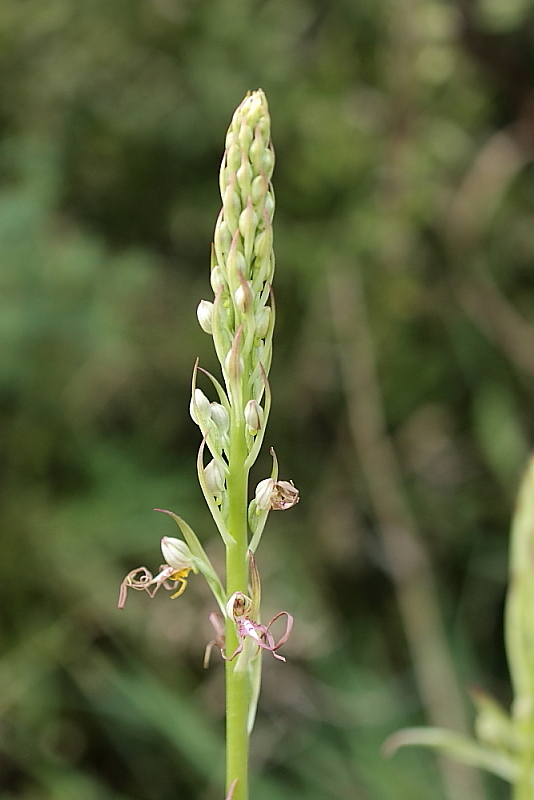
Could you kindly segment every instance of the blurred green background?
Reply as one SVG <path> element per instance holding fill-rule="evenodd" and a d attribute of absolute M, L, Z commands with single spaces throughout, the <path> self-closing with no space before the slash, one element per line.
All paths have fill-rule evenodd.
<path fill-rule="evenodd" d="M 258 557 L 264 585 L 264 617 L 286 608 L 296 617 L 285 666 L 266 656 L 264 685 L 252 748 L 253 800 L 497 800 L 508 796 L 505 784 L 454 768 L 422 750 L 402 750 L 387 761 L 378 752 L 385 736 L 404 725 L 436 723 L 460 729 L 473 723 L 468 687 L 482 685 L 506 705 L 510 699 L 502 632 L 509 522 L 518 481 L 534 432 L 534 186 L 531 160 L 534 128 L 534 3 L 528 0 L 2 0 L 0 8 L 0 510 L 1 522 L 0 795 L 3 800 L 212 800 L 222 797 L 223 679 L 220 659 L 201 669 L 213 601 L 198 577 L 177 602 L 131 593 L 125 611 L 117 611 L 118 586 L 126 572 L 140 564 L 158 568 L 160 536 L 176 534 L 171 521 L 151 509 L 170 507 L 193 525 L 217 564 L 222 550 L 197 484 L 194 464 L 200 436 L 188 413 L 191 370 L 197 355 L 205 368 L 217 370 L 210 339 L 199 329 L 194 312 L 201 297 L 209 300 L 209 249 L 219 204 L 218 171 L 228 120 L 247 90 L 262 87 L 269 98 L 277 158 L 275 223 L 277 328 L 271 381 L 275 401 L 265 444 L 276 447 L 283 479 L 294 479 L 303 499 L 296 509 L 271 517 Z M 258 481 L 271 470 L 266 448 L 253 475 Z"/>

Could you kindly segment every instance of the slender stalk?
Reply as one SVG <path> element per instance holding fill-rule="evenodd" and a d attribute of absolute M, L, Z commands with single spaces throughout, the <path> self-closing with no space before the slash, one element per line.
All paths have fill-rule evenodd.
<path fill-rule="evenodd" d="M 275 315 L 271 288 L 274 270 L 272 239 L 274 196 L 271 181 L 275 157 L 270 138 L 270 121 L 265 94 L 260 90 L 247 95 L 235 112 L 227 134 L 220 172 L 221 211 L 216 222 L 212 252 L 210 281 L 214 294 L 214 301 L 201 300 L 196 314 L 203 330 L 211 336 L 223 371 L 224 386 L 205 370 L 199 370 L 210 379 L 218 399 L 212 403 L 197 385 L 198 361 L 193 372 L 190 412 L 203 436 L 197 459 L 197 471 L 202 492 L 227 550 L 225 589 L 195 533 L 181 517 L 166 510 L 177 524 L 185 541 L 164 536 L 161 549 L 166 562 L 155 577 L 144 566 L 131 571 L 120 586 L 119 607 L 124 606 L 128 589 L 147 592 L 151 598 L 161 586 L 174 592 L 173 599 L 183 594 L 190 574 L 202 573 L 212 591 L 220 611 L 210 615 L 216 638 L 206 647 L 205 667 L 215 644 L 225 659 L 227 753 L 226 758 L 226 800 L 248 800 L 248 769 L 249 733 L 253 725 L 261 681 L 261 654 L 268 649 L 280 661 L 286 660 L 277 652 L 291 633 L 293 618 L 287 611 L 280 612 L 266 625 L 259 622 L 261 590 L 257 565 L 249 550 L 249 523 L 254 551 L 260 540 L 269 510 L 284 510 L 298 503 L 298 492 L 290 481 L 278 481 L 278 467 L 274 451 L 272 476 L 258 483 L 253 501 L 248 505 L 248 473 L 258 454 L 268 420 L 271 398 L 267 378 L 272 356 L 272 338 Z M 286 619 L 286 631 L 276 642 L 269 626 L 281 617 Z M 204 464 L 209 451 L 212 460 Z"/>
<path fill-rule="evenodd" d="M 247 453 L 244 431 L 244 426 L 237 421 L 232 421 L 230 437 L 230 450 L 231 456 L 227 481 L 228 505 L 228 529 L 236 543 L 227 549 L 226 567 L 227 587 L 227 598 L 238 592 L 247 594 L 248 584 L 247 550 L 248 546 L 247 527 L 247 502 L 248 470 L 243 467 Z M 237 670 L 238 659 L 226 662 L 225 676 L 226 686 L 226 790 L 229 791 L 232 781 L 237 780 L 232 800 L 248 800 L 248 761 L 249 739 L 247 728 L 247 722 L 249 703 L 249 684 L 246 670 Z M 229 658 L 238 646 L 238 638 L 235 624 L 232 619 L 226 618 L 226 654 Z"/>

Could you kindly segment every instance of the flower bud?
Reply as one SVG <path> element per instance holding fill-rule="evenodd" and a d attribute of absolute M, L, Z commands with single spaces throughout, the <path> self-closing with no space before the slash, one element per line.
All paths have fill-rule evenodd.
<path fill-rule="evenodd" d="M 270 324 L 271 318 L 271 310 L 269 306 L 264 306 L 255 317 L 255 332 L 258 339 L 264 339 L 268 332 Z"/>
<path fill-rule="evenodd" d="M 249 432 L 253 434 L 257 433 L 262 427 L 264 415 L 263 410 L 259 403 L 255 399 L 251 399 L 246 405 L 244 411 L 244 416 Z"/>
<path fill-rule="evenodd" d="M 240 273 L 246 277 L 247 267 L 243 253 L 238 248 L 238 243 L 240 236 L 237 230 L 232 242 L 226 263 L 227 273 L 230 276 L 236 276 Z"/>
<path fill-rule="evenodd" d="M 240 146 L 235 140 L 233 135 L 227 144 L 226 159 L 226 168 L 229 174 L 235 173 L 238 169 L 242 159 Z"/>
<path fill-rule="evenodd" d="M 253 174 L 252 169 L 249 162 L 247 161 L 245 153 L 243 153 L 240 167 L 237 170 L 236 175 L 237 181 L 243 197 L 247 197 L 250 193 Z"/>
<path fill-rule="evenodd" d="M 251 199 L 249 196 L 247 204 L 241 213 L 239 219 L 239 229 L 244 241 L 245 249 L 245 259 L 249 261 L 254 243 L 257 224 L 257 215 L 253 208 Z"/>
<path fill-rule="evenodd" d="M 271 222 L 274 214 L 275 204 L 274 195 L 272 192 L 268 192 L 265 200 L 264 207 L 266 211 Z"/>
<path fill-rule="evenodd" d="M 210 402 L 201 389 L 197 388 L 194 391 L 190 404 L 190 415 L 195 423 L 200 426 L 201 422 L 208 423 L 210 418 Z"/>
<path fill-rule="evenodd" d="M 243 120 L 238 136 L 238 140 L 241 147 L 243 151 L 248 152 L 248 151 L 253 139 L 253 133 L 251 129 L 247 124 L 246 120 Z"/>
<path fill-rule="evenodd" d="M 219 264 L 224 263 L 229 252 L 232 240 L 232 235 L 226 220 L 224 219 L 222 210 L 217 221 L 214 234 L 214 246 L 217 258 Z"/>
<path fill-rule="evenodd" d="M 292 483 L 287 481 L 279 481 L 275 482 L 271 477 L 260 482 L 256 488 L 255 498 L 257 507 L 261 510 L 285 510 L 295 505 L 299 500 L 299 493 Z"/>
<path fill-rule="evenodd" d="M 223 271 L 219 265 L 215 265 L 211 271 L 210 276 L 210 282 L 215 295 L 217 293 L 222 286 L 223 288 L 225 284 L 223 275 Z"/>
<path fill-rule="evenodd" d="M 254 253 L 257 260 L 261 261 L 268 260 L 272 252 L 273 236 L 272 226 L 268 223 L 261 232 L 256 235 L 254 243 Z"/>
<path fill-rule="evenodd" d="M 223 205 L 224 217 L 230 231 L 233 232 L 238 228 L 239 215 L 241 211 L 241 204 L 236 183 L 235 175 L 234 175 L 224 190 L 224 194 L 222 199 Z"/>
<path fill-rule="evenodd" d="M 225 485 L 225 481 L 223 473 L 218 463 L 213 458 L 205 468 L 204 473 L 207 486 L 214 496 L 218 496 L 224 491 Z"/>
<path fill-rule="evenodd" d="M 210 405 L 210 412 L 211 418 L 220 435 L 225 435 L 229 428 L 229 415 L 225 407 L 221 404 L 213 401 Z"/>
<path fill-rule="evenodd" d="M 268 183 L 264 175 L 261 174 L 256 176 L 252 182 L 251 191 L 252 204 L 257 207 L 264 202 L 268 189 Z"/>
<path fill-rule="evenodd" d="M 234 300 L 236 306 L 243 315 L 250 312 L 252 308 L 253 298 L 249 282 L 244 282 L 239 285 L 234 294 Z"/>
<path fill-rule="evenodd" d="M 239 351 L 238 352 L 233 346 L 228 352 L 225 358 L 224 368 L 230 380 L 236 382 L 240 380 L 244 370 L 244 361 Z"/>
<path fill-rule="evenodd" d="M 187 544 L 181 540 L 171 537 L 163 537 L 161 541 L 161 549 L 165 562 L 176 570 L 190 569 L 193 565 L 193 556 Z"/>
<path fill-rule="evenodd" d="M 197 317 L 200 325 L 203 330 L 210 335 L 213 333 L 212 324 L 214 305 L 211 301 L 201 300 L 197 308 Z"/>

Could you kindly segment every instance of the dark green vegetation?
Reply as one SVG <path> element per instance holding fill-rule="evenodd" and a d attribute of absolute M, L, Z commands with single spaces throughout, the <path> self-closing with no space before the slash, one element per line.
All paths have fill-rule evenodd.
<path fill-rule="evenodd" d="M 187 414 L 193 359 L 215 370 L 209 338 L 197 326 L 195 308 L 209 290 L 209 247 L 219 203 L 217 174 L 227 123 L 247 90 L 262 87 L 269 98 L 277 158 L 275 223 L 277 328 L 271 380 L 274 402 L 266 443 L 277 450 L 281 478 L 294 480 L 303 498 L 297 509 L 271 517 L 261 550 L 265 618 L 285 607 L 296 617 L 285 666 L 265 658 L 265 681 L 253 744 L 254 800 L 443 800 L 447 797 L 434 755 L 406 749 L 387 762 L 378 753 L 385 735 L 406 724 L 461 724 L 448 662 L 452 658 L 469 722 L 468 686 L 479 683 L 507 704 L 509 696 L 502 637 L 508 526 L 519 476 L 534 434 L 534 187 L 531 154 L 534 126 L 532 91 L 534 13 L 531 0 L 263 0 L 2 0 L 0 8 L 0 512 L 1 522 L 0 795 L 4 800 L 210 800 L 222 797 L 222 671 L 216 657 L 207 673 L 201 667 L 214 602 L 198 578 L 177 601 L 131 593 L 125 611 L 116 610 L 119 582 L 136 565 L 158 568 L 160 536 L 176 534 L 170 520 L 150 509 L 164 506 L 189 519 L 216 562 L 223 551 L 196 482 L 197 429 Z M 506 797 L 506 787 L 495 780 L 472 790 L 471 799 Z M 267 452 L 259 461 L 258 481 L 271 470 Z"/>

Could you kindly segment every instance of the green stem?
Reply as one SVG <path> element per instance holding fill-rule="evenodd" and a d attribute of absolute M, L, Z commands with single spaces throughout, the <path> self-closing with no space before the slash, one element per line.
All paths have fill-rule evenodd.
<path fill-rule="evenodd" d="M 534 789 L 534 712 L 533 704 L 529 699 L 525 698 L 524 707 L 523 712 L 528 712 L 525 717 L 521 722 L 518 732 L 523 745 L 523 749 L 518 758 L 519 764 L 519 772 L 512 795 L 512 800 L 532 800 Z"/>
<path fill-rule="evenodd" d="M 230 461 L 227 479 L 228 503 L 228 529 L 236 544 L 227 548 L 226 574 L 227 578 L 227 598 L 237 591 L 247 594 L 248 590 L 247 539 L 247 511 L 248 471 L 244 466 L 247 453 L 243 422 L 234 419 L 231 426 Z M 236 667 L 238 662 L 238 658 L 226 663 L 226 786 L 227 792 L 236 778 L 237 784 L 233 794 L 233 800 L 248 800 L 248 759 L 249 737 L 247 729 L 249 698 L 249 686 L 247 670 L 237 671 Z M 226 619 L 226 655 L 231 655 L 239 645 L 234 622 Z"/>

